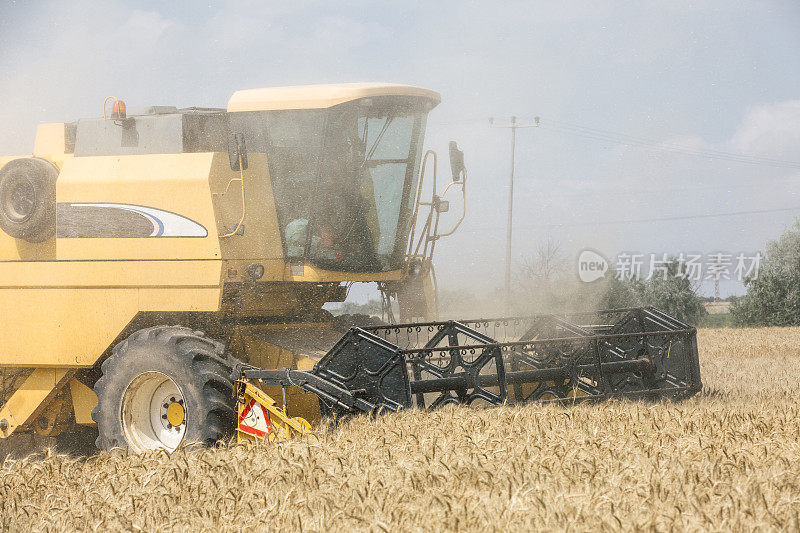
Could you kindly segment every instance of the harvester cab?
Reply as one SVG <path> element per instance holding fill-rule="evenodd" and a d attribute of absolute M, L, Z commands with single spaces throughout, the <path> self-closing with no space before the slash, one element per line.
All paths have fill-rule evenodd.
<path fill-rule="evenodd" d="M 305 433 L 321 417 L 460 403 L 609 398 L 620 395 L 681 398 L 700 388 L 694 329 L 652 309 L 633 309 L 581 317 L 525 317 L 451 322 L 439 320 L 433 255 L 439 240 L 455 232 L 465 218 L 467 172 L 462 151 L 450 143 L 451 180 L 437 180 L 437 154 L 423 149 L 427 114 L 441 101 L 438 92 L 406 85 L 363 83 L 247 90 L 235 93 L 224 108 L 154 106 L 134 113 L 120 99 L 107 99 L 102 117 L 39 126 L 32 154 L 0 159 L 0 439 L 27 432 L 51 437 L 85 426 L 96 426 L 98 448 L 173 449 L 187 442 L 212 442 L 237 432 L 241 438 L 280 438 Z M 352 282 L 376 282 L 383 301 L 383 317 L 331 317 L 323 304 L 343 301 Z"/>

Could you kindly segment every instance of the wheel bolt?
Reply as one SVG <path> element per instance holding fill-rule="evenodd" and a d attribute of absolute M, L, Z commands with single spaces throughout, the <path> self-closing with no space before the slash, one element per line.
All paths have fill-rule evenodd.
<path fill-rule="evenodd" d="M 164 403 L 163 406 L 163 408 L 167 409 L 169 406 L 169 404 L 168 403 Z"/>
<path fill-rule="evenodd" d="M 162 419 L 167 420 L 167 416 L 168 415 L 164 414 L 162 415 Z"/>

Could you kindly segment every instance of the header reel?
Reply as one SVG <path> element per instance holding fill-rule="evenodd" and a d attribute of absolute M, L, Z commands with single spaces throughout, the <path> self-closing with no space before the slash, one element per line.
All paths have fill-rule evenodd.
<path fill-rule="evenodd" d="M 429 322 L 353 328 L 308 372 L 296 370 L 244 369 L 241 376 L 246 379 L 259 380 L 266 384 L 292 385 L 318 395 L 323 415 L 334 416 L 399 410 L 412 407 L 433 408 L 450 404 L 485 405 L 532 402 L 571 402 L 626 397 L 684 399 L 702 389 L 695 329 L 651 307 L 643 307 L 567 315 L 544 315 L 497 319 Z"/>

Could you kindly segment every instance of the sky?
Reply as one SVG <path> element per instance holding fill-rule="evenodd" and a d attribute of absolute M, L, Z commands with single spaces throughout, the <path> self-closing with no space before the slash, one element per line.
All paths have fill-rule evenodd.
<path fill-rule="evenodd" d="M 129 108 L 160 105 L 224 107 L 234 90 L 260 87 L 358 81 L 383 81 L 418 85 L 441 92 L 442 103 L 429 117 L 426 147 L 440 152 L 440 175 L 447 175 L 447 141 L 458 140 L 468 167 L 468 213 L 460 231 L 438 244 L 436 262 L 440 285 L 448 289 L 489 290 L 503 283 L 511 131 L 489 127 L 489 117 L 504 125 L 515 115 L 525 125 L 540 117 L 540 126 L 517 130 L 512 255 L 515 270 L 548 241 L 558 244 L 565 259 L 572 263 L 582 249 L 591 248 L 612 259 L 617 253 L 665 254 L 753 254 L 791 225 L 800 212 L 800 3 L 792 1 L 618 1 L 392 2 L 299 0 L 291 2 L 236 0 L 224 2 L 87 0 L 26 2 L 0 2 L 0 152 L 20 155 L 31 151 L 36 125 L 101 115 L 103 98 L 112 94 L 127 101 Z M 721 295 L 743 292 L 741 283 L 722 280 Z M 458 217 L 458 202 L 453 198 L 443 225 Z M 714 284 L 706 281 L 700 291 L 710 295 Z M 355 297 L 368 298 L 369 289 L 362 289 Z"/>

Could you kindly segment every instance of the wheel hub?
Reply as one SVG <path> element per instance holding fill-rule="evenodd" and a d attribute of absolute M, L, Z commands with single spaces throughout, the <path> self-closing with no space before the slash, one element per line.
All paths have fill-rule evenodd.
<path fill-rule="evenodd" d="M 175 401 L 173 397 L 171 402 L 161 405 L 164 412 L 162 415 L 162 420 L 166 420 L 168 425 L 168 429 L 172 429 L 179 430 L 179 427 L 185 422 L 185 412 L 182 399 Z"/>
<path fill-rule="evenodd" d="M 139 452 L 157 449 L 175 450 L 182 443 L 185 434 L 188 417 L 182 393 L 176 383 L 169 376 L 152 370 L 141 374 L 131 381 L 124 394 L 122 409 L 122 425 L 129 446 Z"/>

